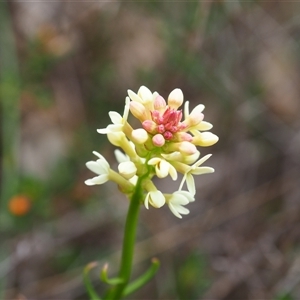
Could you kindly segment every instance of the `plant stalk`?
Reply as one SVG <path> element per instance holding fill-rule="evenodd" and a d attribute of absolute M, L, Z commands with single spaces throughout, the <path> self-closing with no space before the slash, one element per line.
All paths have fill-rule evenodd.
<path fill-rule="evenodd" d="M 139 212 L 141 195 L 142 195 L 141 190 L 141 183 L 143 178 L 139 178 L 136 187 L 135 191 L 131 199 L 127 216 L 125 226 L 122 252 L 120 269 L 119 272 L 118 277 L 124 281 L 116 286 L 114 288 L 110 294 L 109 292 L 109 299 L 117 300 L 121 298 L 124 290 L 129 282 L 131 273 L 134 249 Z"/>

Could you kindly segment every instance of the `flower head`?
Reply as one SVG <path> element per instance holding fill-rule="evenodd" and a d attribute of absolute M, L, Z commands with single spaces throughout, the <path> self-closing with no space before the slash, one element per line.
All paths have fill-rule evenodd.
<path fill-rule="evenodd" d="M 204 120 L 204 105 L 200 104 L 189 112 L 189 101 L 185 102 L 183 112 L 181 108 L 184 98 L 182 91 L 178 88 L 171 91 L 166 101 L 163 97 L 156 92 L 152 93 L 147 87 L 141 86 L 137 93 L 128 89 L 123 116 L 116 112 L 109 113 L 112 123 L 105 128 L 97 131 L 102 134 L 106 134 L 110 142 L 123 150 L 125 154 L 119 150 L 115 151 L 116 158 L 119 163 L 117 172 L 111 169 L 107 161 L 99 153 L 95 152 L 99 159 L 94 162 L 88 162 L 86 166 L 98 176 L 85 181 L 87 185 L 101 184 L 109 180 L 116 182 L 124 193 L 131 197 L 135 189 L 140 189 L 142 197 L 142 201 L 147 209 L 150 205 L 157 208 L 167 204 L 174 215 L 180 218 L 190 212 L 184 206 L 193 201 L 196 190 L 194 176 L 207 173 L 211 173 L 215 170 L 211 167 L 201 166 L 211 155 L 207 155 L 199 159 L 200 153 L 197 147 L 209 147 L 218 141 L 218 137 L 209 131 L 213 126 Z M 152 177 L 164 178 L 169 176 L 176 181 L 179 173 L 184 175 L 178 190 L 172 194 L 165 194 L 157 189 L 152 181 Z M 128 122 L 129 113 L 139 121 L 134 129 Z M 188 191 L 183 191 L 182 187 L 186 183 Z"/>

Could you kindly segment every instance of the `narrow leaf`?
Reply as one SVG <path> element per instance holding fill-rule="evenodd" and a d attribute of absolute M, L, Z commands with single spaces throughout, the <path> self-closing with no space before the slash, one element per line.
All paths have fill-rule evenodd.
<path fill-rule="evenodd" d="M 139 289 L 151 280 L 159 269 L 160 263 L 158 259 L 157 258 L 153 258 L 152 261 L 152 263 L 149 269 L 142 275 L 127 286 L 124 291 L 122 296 L 127 296 L 131 294 Z"/>
<path fill-rule="evenodd" d="M 84 268 L 83 273 L 83 281 L 86 289 L 90 298 L 90 300 L 101 300 L 100 296 L 99 296 L 95 290 L 89 277 L 89 273 L 91 269 L 95 268 L 98 264 L 97 262 L 91 262 Z"/>
<path fill-rule="evenodd" d="M 116 277 L 114 278 L 108 278 L 107 272 L 108 268 L 108 264 L 105 264 L 102 270 L 101 271 L 100 275 L 100 279 L 104 282 L 110 285 L 115 285 L 123 283 L 125 281 L 121 278 Z"/>

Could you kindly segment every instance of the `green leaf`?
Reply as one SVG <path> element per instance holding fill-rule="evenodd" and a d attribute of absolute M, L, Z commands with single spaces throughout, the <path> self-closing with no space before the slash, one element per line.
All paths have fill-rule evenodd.
<path fill-rule="evenodd" d="M 152 261 L 152 263 L 149 269 L 142 275 L 134 281 L 128 285 L 125 289 L 123 293 L 123 296 L 127 296 L 130 294 L 131 294 L 139 289 L 151 280 L 159 269 L 160 263 L 158 259 L 157 258 L 153 258 Z"/>
<path fill-rule="evenodd" d="M 84 284 L 90 298 L 90 300 L 101 300 L 100 296 L 98 295 L 93 286 L 90 280 L 89 275 L 90 270 L 96 267 L 99 264 L 96 262 L 91 262 L 84 268 L 83 273 L 83 278 Z"/>
<path fill-rule="evenodd" d="M 115 285 L 119 284 L 124 283 L 124 280 L 121 278 L 116 277 L 114 278 L 108 278 L 107 273 L 108 268 L 108 264 L 105 264 L 100 274 L 100 279 L 104 282 L 110 285 Z"/>

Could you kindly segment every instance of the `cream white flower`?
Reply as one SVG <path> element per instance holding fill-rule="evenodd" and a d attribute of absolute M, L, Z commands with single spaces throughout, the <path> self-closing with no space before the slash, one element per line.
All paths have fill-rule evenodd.
<path fill-rule="evenodd" d="M 118 166 L 118 170 L 119 172 L 124 178 L 129 179 L 136 175 L 137 169 L 134 163 L 130 161 L 125 161 L 127 162 L 121 162 Z"/>
<path fill-rule="evenodd" d="M 186 101 L 184 107 L 184 116 L 188 123 L 190 118 L 194 119 L 200 116 L 205 107 L 204 105 L 200 104 L 195 107 L 192 111 L 193 112 L 189 113 L 189 101 Z M 193 129 L 194 130 L 206 131 L 209 130 L 214 126 L 211 123 L 201 120 L 201 122 L 197 123 L 196 121 L 197 124 L 187 129 L 194 133 Z"/>
<path fill-rule="evenodd" d="M 191 166 L 189 166 L 183 177 L 182 181 L 180 185 L 179 190 L 181 190 L 184 183 L 185 182 L 186 182 L 189 192 L 193 195 L 195 195 L 196 192 L 195 183 L 193 176 L 194 175 L 199 175 L 203 174 L 212 173 L 214 172 L 214 169 L 210 167 L 198 167 L 202 164 L 212 155 L 210 153 L 199 160 Z"/>
<path fill-rule="evenodd" d="M 87 185 L 91 185 L 102 184 L 106 182 L 110 179 L 109 177 L 110 165 L 102 155 L 95 151 L 93 151 L 93 155 L 94 154 L 100 158 L 96 161 L 90 161 L 86 163 L 87 168 L 99 175 L 97 176 L 92 178 L 85 181 L 86 186 Z"/>
<path fill-rule="evenodd" d="M 191 202 L 195 201 L 195 200 L 194 196 L 189 192 L 187 191 L 183 191 L 179 190 L 181 191 L 177 191 L 170 195 L 165 195 L 166 197 L 166 201 L 171 211 L 176 217 L 181 218 L 183 217 L 180 215 L 185 215 L 189 214 L 189 210 L 182 206 L 186 205 Z"/>
<path fill-rule="evenodd" d="M 124 125 L 127 121 L 129 112 L 129 107 L 130 101 L 129 97 L 126 97 L 124 110 L 123 117 L 118 113 L 114 111 L 110 111 L 109 114 L 109 116 L 113 124 L 108 125 L 106 128 L 102 129 L 98 129 L 97 132 L 101 134 L 105 134 L 112 133 L 122 132 Z"/>
<path fill-rule="evenodd" d="M 138 128 L 138 129 L 133 130 L 131 134 L 131 138 L 134 143 L 139 144 L 143 144 L 147 141 L 149 137 L 147 131 L 142 128 Z"/>
<path fill-rule="evenodd" d="M 169 173 L 171 177 L 174 180 L 178 179 L 177 178 L 177 172 L 176 170 L 170 163 L 163 159 L 158 157 L 154 157 L 148 161 L 148 165 L 154 165 L 155 167 L 156 175 L 160 178 L 164 178 L 168 176 Z"/>
<path fill-rule="evenodd" d="M 162 207 L 165 203 L 165 198 L 162 192 L 158 190 L 154 190 L 156 191 L 151 191 L 147 193 L 144 203 L 145 206 L 148 210 L 149 208 L 149 202 L 153 207 L 158 208 Z"/>
<path fill-rule="evenodd" d="M 218 136 L 210 132 L 201 132 L 192 130 L 192 132 L 194 135 L 192 142 L 196 145 L 199 146 L 206 147 L 210 146 L 214 144 L 219 140 Z"/>
<path fill-rule="evenodd" d="M 99 175 L 95 177 L 87 180 L 85 182 L 86 185 L 93 185 L 102 184 L 110 180 L 116 183 L 124 192 L 125 193 L 131 193 L 134 187 L 134 184 L 127 179 L 123 178 L 126 176 L 122 176 L 118 173 L 111 169 L 109 164 L 106 160 L 102 155 L 95 151 L 93 152 L 97 157 L 98 155 L 99 159 L 95 161 L 90 161 L 86 163 L 86 166 L 93 172 Z"/>

